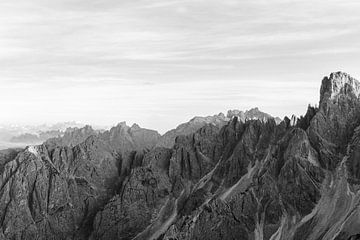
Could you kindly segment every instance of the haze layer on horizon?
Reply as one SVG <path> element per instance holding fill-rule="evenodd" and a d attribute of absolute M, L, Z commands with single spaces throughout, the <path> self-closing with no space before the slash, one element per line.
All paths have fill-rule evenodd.
<path fill-rule="evenodd" d="M 124 121 L 163 132 L 196 115 L 210 115 L 230 109 L 245 110 L 256 106 L 274 116 L 301 115 L 305 113 L 307 105 L 318 103 L 321 78 L 333 71 L 346 71 L 356 78 L 360 78 L 360 2 L 335 0 L 292 1 L 280 0 L 267 1 L 263 0 L 156 0 L 100 0 L 20 0 L 16 1 L 4 0 L 0 2 L 0 123 L 37 124 L 72 120 L 99 125 L 111 125 Z"/>

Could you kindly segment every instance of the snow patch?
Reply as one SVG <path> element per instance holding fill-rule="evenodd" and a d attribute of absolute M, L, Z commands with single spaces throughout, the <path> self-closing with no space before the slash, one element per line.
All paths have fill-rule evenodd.
<path fill-rule="evenodd" d="M 29 146 L 27 150 L 31 153 L 35 155 L 35 156 L 39 156 L 39 154 L 35 146 Z"/>

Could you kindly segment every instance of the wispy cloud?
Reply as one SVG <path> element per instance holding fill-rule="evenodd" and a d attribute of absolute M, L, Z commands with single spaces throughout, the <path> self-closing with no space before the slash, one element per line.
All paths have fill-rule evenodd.
<path fill-rule="evenodd" d="M 121 121 L 122 116 L 155 128 L 160 127 L 155 116 L 168 116 L 169 127 L 181 120 L 178 116 L 189 116 L 193 114 L 210 114 L 228 108 L 243 108 L 257 105 L 265 107 L 270 113 L 281 115 L 294 111 L 301 112 L 309 99 L 316 102 L 319 82 L 322 76 L 330 71 L 345 70 L 359 77 L 358 60 L 360 56 L 360 3 L 356 1 L 324 0 L 275 0 L 270 2 L 266 0 L 126 0 L 122 1 L 110 0 L 21 0 L 17 1 L 3 0 L 0 4 L 0 88 L 7 89 L 8 93 L 0 95 L 0 106 L 7 121 L 24 119 L 18 114 L 25 113 L 33 121 L 54 121 L 61 117 L 60 113 L 45 115 L 41 113 L 41 108 L 33 108 L 29 111 L 28 105 L 41 105 L 46 108 L 58 108 L 65 117 L 84 118 L 87 122 L 105 123 Z M 108 118 L 104 119 L 95 118 L 88 104 Z M 275 90 L 264 87 L 269 82 L 282 82 Z M 117 105 L 122 115 L 112 114 Z M 255 83 L 244 86 L 249 80 Z M 278 105 L 285 105 L 280 111 Z M 296 89 L 289 95 L 290 89 Z M 301 90 L 307 93 L 303 97 Z"/>

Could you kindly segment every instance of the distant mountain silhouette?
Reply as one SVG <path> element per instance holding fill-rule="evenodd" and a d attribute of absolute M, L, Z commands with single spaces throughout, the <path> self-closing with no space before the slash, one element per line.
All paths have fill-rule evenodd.
<path fill-rule="evenodd" d="M 39 125 L 4 125 L 0 126 L 0 149 L 8 148 L 14 146 L 20 147 L 24 147 L 30 145 L 40 144 L 49 139 L 54 138 L 60 137 L 64 135 L 67 129 L 72 129 L 81 128 L 86 125 L 77 122 L 71 121 L 73 122 L 63 122 L 50 125 L 45 124 Z M 97 126 L 96 129 L 101 129 L 102 127 Z"/>
<path fill-rule="evenodd" d="M 266 113 L 262 112 L 257 108 L 254 108 L 244 112 L 239 110 L 229 110 L 226 116 L 222 113 L 216 115 L 204 117 L 195 117 L 188 122 L 181 124 L 175 129 L 173 129 L 165 133 L 161 138 L 157 146 L 167 147 L 170 148 L 174 145 L 176 137 L 182 135 L 187 135 L 192 133 L 203 127 L 208 124 L 212 124 L 216 126 L 220 129 L 230 121 L 233 117 L 237 117 L 240 121 L 244 122 L 248 120 L 254 120 L 258 119 L 264 121 L 274 118 L 272 116 Z M 279 123 L 282 119 L 275 118 L 276 122 Z"/>

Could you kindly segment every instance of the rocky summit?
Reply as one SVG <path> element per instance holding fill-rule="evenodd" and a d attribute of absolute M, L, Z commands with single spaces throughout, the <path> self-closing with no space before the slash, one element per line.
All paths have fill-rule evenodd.
<path fill-rule="evenodd" d="M 267 240 L 355 240 L 360 238 L 360 83 L 346 73 L 336 72 L 322 80 L 318 107 L 309 106 L 303 117 L 284 118 L 281 122 L 255 108 L 247 111 L 230 110 L 227 115 L 221 114 L 205 118 L 197 117 L 162 136 L 155 131 L 141 128 L 136 124 L 130 127 L 123 122 L 105 132 L 94 131 L 90 126 L 78 129 L 68 129 L 64 136 L 51 139 L 40 145 L 30 146 L 24 149 L 12 149 L 0 151 L 0 239 L 88 239 L 183 240 L 210 239 Z"/>

